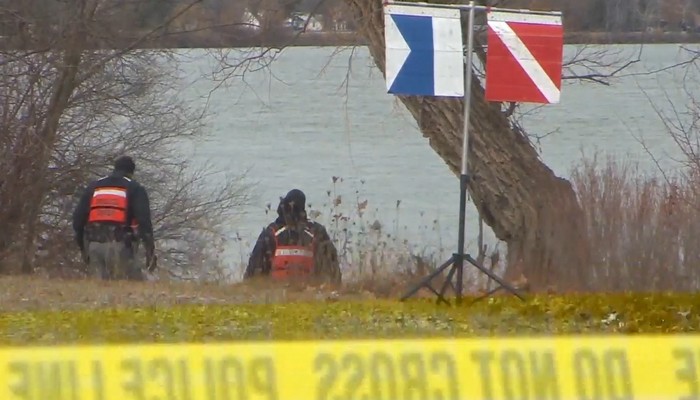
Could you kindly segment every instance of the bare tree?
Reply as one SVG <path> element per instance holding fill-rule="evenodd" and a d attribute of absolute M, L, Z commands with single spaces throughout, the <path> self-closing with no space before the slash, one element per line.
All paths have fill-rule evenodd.
<path fill-rule="evenodd" d="M 178 276 L 188 269 L 202 271 L 214 261 L 229 225 L 248 199 L 250 187 L 243 182 L 243 172 L 219 176 L 207 165 L 193 165 L 184 151 L 188 144 L 205 139 L 205 109 L 186 102 L 179 94 L 179 58 L 170 50 L 136 50 L 139 45 L 159 34 L 171 20 L 164 22 L 137 38 L 121 35 L 125 21 L 113 18 L 121 11 L 119 2 L 93 0 L 78 0 L 71 2 L 42 2 L 43 8 L 34 1 L 12 3 L 12 13 L 22 21 L 25 33 L 14 38 L 14 49 L 0 52 L 0 84 L 3 88 L 0 104 L 0 220 L 0 272 L 18 271 L 31 272 L 37 267 L 72 267 L 77 260 L 69 219 L 76 197 L 89 180 L 104 175 L 117 155 L 127 153 L 137 158 L 138 178 L 148 187 L 153 207 L 158 252 L 164 266 Z"/>

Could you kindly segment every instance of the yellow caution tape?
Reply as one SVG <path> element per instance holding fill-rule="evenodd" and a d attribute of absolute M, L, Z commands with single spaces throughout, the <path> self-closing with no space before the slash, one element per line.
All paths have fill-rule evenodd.
<path fill-rule="evenodd" d="M 0 399 L 9 400 L 244 400 L 392 400 L 515 399 L 551 400 L 558 399 L 666 399 L 683 400 L 700 399 L 700 336 L 676 336 L 582 337 L 338 341 L 204 344 L 80 346 L 0 349 Z"/>

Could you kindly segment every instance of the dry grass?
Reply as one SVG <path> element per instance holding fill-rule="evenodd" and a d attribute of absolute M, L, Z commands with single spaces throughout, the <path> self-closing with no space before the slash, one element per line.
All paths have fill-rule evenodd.
<path fill-rule="evenodd" d="M 386 279 L 366 279 L 354 281 L 339 287 L 272 282 L 261 279 L 231 284 L 223 284 L 202 282 L 152 281 L 141 282 L 107 281 L 80 278 L 70 279 L 59 279 L 34 276 L 8 276 L 0 277 L 0 312 L 47 310 L 62 310 L 136 307 L 166 307 L 190 304 L 262 304 L 300 302 L 328 302 L 385 299 L 397 299 L 419 276 L 395 275 Z M 434 297 L 426 290 L 421 290 L 414 298 Z"/>
<path fill-rule="evenodd" d="M 577 192 L 587 220 L 589 237 L 593 250 L 593 273 L 597 291 L 696 291 L 700 286 L 700 198 L 698 190 L 700 181 L 695 174 L 680 174 L 663 177 L 641 170 L 638 164 L 609 158 L 603 163 L 596 157 L 584 159 L 572 172 L 572 181 Z"/>
<path fill-rule="evenodd" d="M 187 304 L 230 304 L 253 303 L 280 303 L 294 301 L 314 301 L 340 298 L 339 293 L 331 288 L 317 287 L 307 287 L 258 281 L 227 285 L 202 282 L 181 282 L 157 281 L 139 282 L 113 281 L 109 282 L 90 279 L 50 279 L 39 277 L 8 276 L 0 278 L 0 310 L 4 312 L 26 310 L 55 310 L 90 309 L 120 307 L 164 307 Z M 347 293 L 341 298 L 349 300 L 355 299 L 360 296 Z"/>

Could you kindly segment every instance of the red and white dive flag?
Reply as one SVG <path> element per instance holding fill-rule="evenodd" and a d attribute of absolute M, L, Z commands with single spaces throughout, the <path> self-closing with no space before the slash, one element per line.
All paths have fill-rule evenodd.
<path fill-rule="evenodd" d="M 561 15 L 549 14 L 547 15 L 489 11 L 487 15 L 488 31 L 488 43 L 486 73 L 486 97 L 487 101 L 543 103 L 558 103 L 560 99 L 563 56 L 563 29 Z"/>

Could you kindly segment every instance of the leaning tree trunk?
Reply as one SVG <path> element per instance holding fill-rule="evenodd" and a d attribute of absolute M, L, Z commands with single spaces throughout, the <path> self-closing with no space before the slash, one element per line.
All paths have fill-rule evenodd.
<path fill-rule="evenodd" d="M 558 177 L 538 158 L 538 154 L 525 134 L 513 127 L 500 105 L 487 102 L 484 97 L 484 90 L 479 79 L 473 73 L 470 125 L 469 167 L 471 180 L 468 190 L 484 220 L 494 231 L 496 236 L 508 244 L 506 279 L 513 280 L 524 275 L 531 290 L 586 290 L 590 279 L 589 260 L 590 256 L 583 214 L 571 184 L 566 180 Z M 431 146 L 446 162 L 454 173 L 460 174 L 463 115 L 463 99 L 403 96 L 399 98 L 416 120 L 424 136 L 428 138 Z M 368 41 L 370 53 L 379 69 L 385 74 L 384 25 L 381 0 L 344 0 L 350 5 L 357 19 L 360 32 Z"/>

